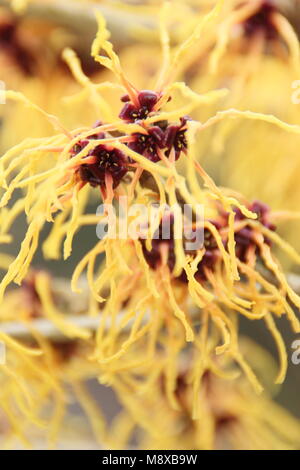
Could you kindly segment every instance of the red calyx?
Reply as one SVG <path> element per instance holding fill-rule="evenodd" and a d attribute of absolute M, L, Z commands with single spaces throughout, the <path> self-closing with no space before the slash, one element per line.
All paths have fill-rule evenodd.
<path fill-rule="evenodd" d="M 119 116 L 122 119 L 129 122 L 134 122 L 134 121 L 146 119 L 149 113 L 153 111 L 153 109 L 159 98 L 159 95 L 155 92 L 148 90 L 142 90 L 138 95 L 138 101 L 140 106 L 137 106 L 132 103 L 129 96 L 125 95 L 121 97 L 121 101 L 125 103 L 125 104 L 120 113 Z"/>

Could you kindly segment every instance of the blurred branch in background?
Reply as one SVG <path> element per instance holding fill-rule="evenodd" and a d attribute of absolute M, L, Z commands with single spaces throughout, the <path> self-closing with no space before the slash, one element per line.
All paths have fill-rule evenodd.
<path fill-rule="evenodd" d="M 73 35 L 74 42 L 73 46 L 80 57 L 88 61 L 92 62 L 90 55 L 90 47 L 97 30 L 97 26 L 94 13 L 96 9 L 100 10 L 106 19 L 112 38 L 113 42 L 118 49 L 125 47 L 136 42 L 134 31 L 141 28 L 145 28 L 155 31 L 157 20 L 154 16 L 136 13 L 125 9 L 120 10 L 117 5 L 114 6 L 113 2 L 105 4 L 100 4 L 89 2 L 74 2 L 70 1 L 46 0 L 41 1 L 33 0 L 25 4 L 24 11 L 17 14 L 22 18 L 34 20 L 50 25 L 65 29 Z M 297 31 L 300 32 L 300 15 L 299 0 L 273 0 L 288 18 Z M 5 7 L 16 14 L 14 7 L 14 2 L 7 0 L 0 0 L 0 6 Z M 175 33 L 172 37 L 172 27 L 171 29 L 171 40 L 176 40 Z M 147 4 L 146 0 L 138 4 Z M 155 40 L 155 34 L 152 39 Z M 125 4 L 130 2 L 122 2 Z"/>
<path fill-rule="evenodd" d="M 34 1 L 29 3 L 21 16 L 32 19 L 36 19 L 43 22 L 67 29 L 77 37 L 76 46 L 77 52 L 81 55 L 86 56 L 90 56 L 90 47 L 97 30 L 97 26 L 94 11 L 98 8 L 106 19 L 113 40 L 119 48 L 126 46 L 134 42 L 132 31 L 136 25 L 149 28 L 154 28 L 154 19 L 122 10 L 122 13 L 112 7 L 104 5 L 98 5 L 87 2 L 81 4 L 74 2 L 46 1 L 40 2 Z M 11 3 L 6 0 L 0 0 L 0 6 L 5 7 L 13 11 Z"/>

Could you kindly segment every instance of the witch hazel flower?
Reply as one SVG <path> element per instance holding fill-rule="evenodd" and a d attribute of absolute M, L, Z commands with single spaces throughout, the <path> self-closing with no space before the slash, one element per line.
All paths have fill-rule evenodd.
<path fill-rule="evenodd" d="M 281 57 L 285 55 L 290 61 L 292 68 L 299 73 L 299 48 L 297 35 L 290 23 L 280 11 L 275 0 L 246 0 L 232 5 L 231 10 L 227 17 L 218 25 L 217 40 L 210 58 L 211 72 L 216 73 L 218 68 L 218 64 L 229 48 L 231 42 L 236 42 L 241 51 L 250 50 L 254 51 L 254 55 L 259 56 L 269 51 L 275 56 Z"/>
<path fill-rule="evenodd" d="M 99 224 L 99 216 L 87 213 L 88 203 L 95 197 L 106 204 L 121 203 L 121 196 L 127 195 L 127 209 L 136 201 L 150 207 L 153 203 L 190 204 L 194 210 L 198 203 L 203 204 L 208 214 L 200 227 L 204 232 L 204 246 L 192 252 L 185 251 L 182 240 L 171 236 L 166 243 L 149 239 L 144 243 L 129 236 L 124 240 L 105 238 L 99 241 L 85 254 L 76 267 L 72 280 L 72 288 L 76 292 L 78 279 L 86 273 L 92 297 L 91 305 L 104 304 L 95 356 L 105 368 L 113 363 L 116 371 L 118 363 L 137 340 L 155 338 L 161 328 L 166 328 L 170 337 L 176 332 L 181 339 L 181 348 L 195 340 L 194 314 L 207 316 L 219 339 L 218 353 L 228 353 L 238 362 L 258 391 L 262 389 L 238 349 L 236 325 L 231 315 L 265 320 L 277 342 L 281 357 L 281 366 L 278 381 L 283 381 L 286 369 L 284 347 L 272 318 L 284 314 L 290 319 L 295 331 L 299 331 L 299 322 L 290 304 L 300 307 L 300 300 L 288 284 L 267 240 L 277 243 L 298 262 L 300 258 L 266 223 L 267 213 L 224 189 L 220 189 L 197 161 L 196 134 L 226 119 L 243 118 L 268 122 L 286 131 L 299 134 L 300 126 L 287 124 L 272 116 L 233 109 L 218 112 L 203 123 L 188 119 L 197 107 L 213 103 L 226 95 L 227 91 L 222 89 L 200 94 L 193 92 L 185 83 L 173 81 L 177 65 L 189 48 L 200 37 L 204 25 L 218 14 L 222 1 L 216 6 L 173 53 L 165 41 L 165 29 L 161 35 L 164 53 L 164 63 L 153 91 L 136 89 L 128 80 L 110 42 L 104 19 L 97 15 L 99 30 L 92 47 L 92 57 L 114 73 L 125 96 L 119 118 L 90 127 L 68 131 L 56 118 L 30 103 L 24 96 L 14 92 L 7 92 L 7 98 L 21 101 L 37 110 L 55 126 L 58 133 L 46 139 L 29 139 L 9 151 L 1 158 L 2 178 L 2 198 L 0 203 L 4 222 L 1 235 L 6 235 L 16 217 L 25 212 L 28 226 L 19 254 L 11 264 L 0 285 L 0 295 L 13 280 L 19 283 L 23 280 L 35 254 L 43 227 L 48 223 L 53 226 L 43 245 L 46 258 L 60 258 L 62 241 L 65 260 L 71 255 L 73 238 L 83 226 Z M 96 97 L 97 87 L 83 73 L 73 51 L 66 50 L 63 55 L 75 76 L 92 98 Z M 111 332 L 105 332 L 104 324 L 124 308 L 122 319 Z M 130 339 L 123 340 L 124 327 L 134 317 Z M 272 279 L 267 279 L 258 271 L 258 263 L 261 259 Z M 22 190 L 20 199 L 8 209 L 9 200 L 16 190 Z M 143 173 L 153 179 L 153 189 L 142 186 Z M 180 94 L 184 105 L 176 107 L 173 100 L 167 105 L 176 92 Z M 105 252 L 105 262 L 99 270 L 95 268 Z M 242 242 L 246 244 L 247 250 L 240 256 Z M 174 218 L 174 230 L 178 233 L 178 220 Z M 156 221 L 158 229 L 163 216 Z"/>
<path fill-rule="evenodd" d="M 119 116 L 121 119 L 129 122 L 134 122 L 140 120 L 146 119 L 149 115 L 149 113 L 156 111 L 156 106 L 159 100 L 159 94 L 153 91 L 149 90 L 141 90 L 134 99 L 134 103 L 130 101 L 130 95 L 124 95 L 121 99 L 125 104 L 120 113 Z"/>
<path fill-rule="evenodd" d="M 149 381 L 149 372 L 141 373 L 140 382 L 143 386 L 148 380 L 150 384 L 144 388 L 144 393 L 139 393 L 139 384 L 134 382 L 118 383 L 117 394 L 121 402 L 126 404 L 127 414 L 122 413 L 122 423 L 126 422 L 127 428 L 131 430 L 130 436 L 116 438 L 118 447 L 123 449 L 136 433 L 138 437 L 139 448 L 199 449 L 203 450 L 224 449 L 233 449 L 237 450 L 263 448 L 272 449 L 297 449 L 299 445 L 299 420 L 294 418 L 272 398 L 271 389 L 259 396 L 253 391 L 244 377 L 239 374 L 234 361 L 228 357 L 216 357 L 210 349 L 202 350 L 200 346 L 195 352 L 190 351 L 176 358 L 174 362 L 169 360 L 169 373 L 164 365 L 167 359 L 162 353 L 154 368 L 159 380 Z M 265 374 L 271 370 L 267 351 L 262 349 L 248 338 L 243 338 L 242 342 L 243 348 L 248 350 L 249 355 L 253 355 L 254 366 Z M 199 355 L 204 361 L 204 366 L 200 369 Z M 259 359 L 256 352 L 259 347 Z M 212 429 L 208 434 L 207 428 Z M 144 353 L 139 349 L 139 354 Z"/>
<path fill-rule="evenodd" d="M 277 10 L 275 6 L 274 1 L 270 0 L 266 0 L 259 3 L 256 11 L 244 21 L 243 26 L 245 36 L 250 38 L 256 35 L 263 35 L 266 40 L 270 40 L 278 38 L 278 32 L 276 29 L 275 24 L 272 23 L 272 16 Z"/>

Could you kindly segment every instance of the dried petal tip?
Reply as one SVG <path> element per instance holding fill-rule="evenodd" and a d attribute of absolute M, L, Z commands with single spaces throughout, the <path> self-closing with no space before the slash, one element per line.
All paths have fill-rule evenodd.
<path fill-rule="evenodd" d="M 123 102 L 125 103 L 130 101 L 130 98 L 128 94 L 123 95 L 121 98 L 120 98 L 122 102 Z"/>
<path fill-rule="evenodd" d="M 101 120 L 97 120 L 97 122 L 96 120 L 92 127 L 95 128 L 99 127 L 104 124 L 103 123 Z"/>

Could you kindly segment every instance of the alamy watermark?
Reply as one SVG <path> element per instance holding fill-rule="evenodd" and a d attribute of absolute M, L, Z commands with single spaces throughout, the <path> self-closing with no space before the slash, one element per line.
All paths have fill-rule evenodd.
<path fill-rule="evenodd" d="M 5 86 L 5 82 L 0 80 L 0 104 L 5 104 L 6 102 Z"/>
<path fill-rule="evenodd" d="M 300 80 L 296 80 L 292 82 L 291 86 L 294 91 L 292 92 L 291 97 L 291 102 L 296 105 L 300 104 Z"/>
<path fill-rule="evenodd" d="M 171 206 L 167 204 L 152 204 L 150 205 L 138 204 L 129 205 L 126 196 L 120 196 L 117 207 L 111 204 L 101 204 L 97 209 L 96 215 L 100 217 L 96 229 L 96 234 L 99 239 L 107 238 L 112 239 L 130 239 L 134 240 L 141 239 L 147 239 L 176 240 L 178 239 L 183 240 L 184 249 L 188 251 L 198 250 L 203 246 L 204 236 L 204 207 L 202 204 L 196 205 L 185 204 L 183 205 L 175 204 Z"/>
<path fill-rule="evenodd" d="M 300 363 L 300 339 L 297 339 L 296 341 L 295 339 L 291 346 L 294 351 L 292 354 L 291 359 L 293 364 L 295 365 L 299 365 Z"/>
<path fill-rule="evenodd" d="M 0 366 L 5 364 L 6 362 L 6 346 L 4 342 L 2 341 L 0 341 Z"/>

